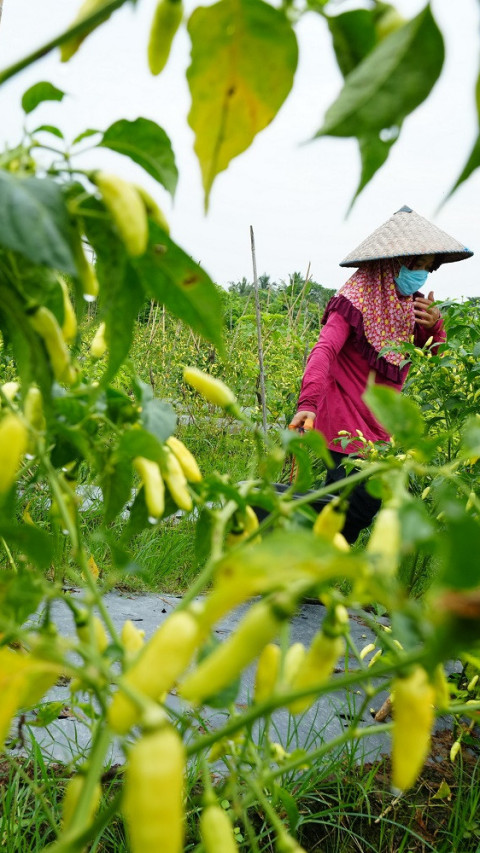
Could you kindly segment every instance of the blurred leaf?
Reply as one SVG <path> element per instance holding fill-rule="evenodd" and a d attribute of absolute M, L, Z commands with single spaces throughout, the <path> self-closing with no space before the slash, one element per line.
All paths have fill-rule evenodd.
<path fill-rule="evenodd" d="M 296 37 L 290 23 L 283 12 L 260 0 L 222 0 L 209 7 L 197 7 L 189 19 L 188 28 L 192 44 L 192 60 L 187 74 L 192 100 L 189 123 L 195 133 L 195 150 L 201 166 L 205 196 L 205 208 L 208 208 L 210 191 L 216 175 L 226 169 L 232 159 L 250 146 L 256 134 L 272 121 L 291 89 L 298 56 Z"/>
<path fill-rule="evenodd" d="M 279 786 L 275 786 L 275 794 L 283 806 L 287 815 L 290 832 L 295 833 L 300 817 L 299 811 L 295 797 L 288 791 L 286 789 Z"/>
<path fill-rule="evenodd" d="M 447 196 L 445 200 L 449 198 L 461 184 L 467 180 L 470 176 L 480 165 L 480 133 L 479 133 L 468 159 L 459 177 Z M 476 104 L 478 120 L 480 126 L 480 74 L 478 75 L 476 86 Z"/>
<path fill-rule="evenodd" d="M 165 131 L 154 122 L 148 119 L 141 117 L 133 121 L 122 119 L 111 125 L 105 132 L 99 146 L 108 148 L 128 157 L 143 168 L 173 196 L 175 192 L 178 179 L 178 173 L 170 140 Z"/>
<path fill-rule="evenodd" d="M 445 531 L 442 540 L 442 546 L 439 556 L 440 568 L 438 582 L 443 585 L 455 590 L 464 590 L 473 589 L 480 586 L 480 561 L 477 556 L 480 552 L 480 526 L 478 522 L 466 514 L 459 504 L 457 517 L 448 519 Z M 443 509 L 441 503 L 439 508 Z"/>
<path fill-rule="evenodd" d="M 71 253 L 68 225 L 68 214 L 61 188 L 53 181 L 47 178 L 19 177 L 0 170 L 0 225 L 1 245 L 19 252 L 35 263 L 49 266 L 70 274 L 75 274 L 75 264 Z"/>
<path fill-rule="evenodd" d="M 331 15 L 327 17 L 328 24 L 332 37 L 334 50 L 339 68 L 345 78 L 365 57 L 374 47 L 376 43 L 375 14 L 373 10 L 361 9 L 356 9 L 337 15 Z"/>
<path fill-rule="evenodd" d="M 375 416 L 385 428 L 405 448 L 414 447 L 424 434 L 425 428 L 424 421 L 419 407 L 412 400 L 385 386 L 372 384 L 367 389 L 362 397 Z"/>
<path fill-rule="evenodd" d="M 124 432 L 120 439 L 118 447 L 118 453 L 131 460 L 137 456 L 143 456 L 154 461 L 159 462 L 161 455 L 161 444 L 155 436 L 143 429 L 131 429 Z"/>
<path fill-rule="evenodd" d="M 462 431 L 461 456 L 469 459 L 477 457 L 480 457 L 480 418 L 474 416 L 467 421 Z"/>
<path fill-rule="evenodd" d="M 388 158 L 391 148 L 398 139 L 400 128 L 398 127 L 393 132 L 390 138 L 384 140 L 377 134 L 373 134 L 361 137 L 358 139 L 361 162 L 361 171 L 360 180 L 357 188 L 349 206 L 350 211 L 355 201 L 376 173 L 384 164 Z"/>
<path fill-rule="evenodd" d="M 63 140 L 64 136 L 60 129 L 52 125 L 45 124 L 36 128 L 32 133 L 33 134 L 43 132 L 47 132 Z"/>
<path fill-rule="evenodd" d="M 0 575 L 0 623 L 5 624 L 10 621 L 20 626 L 28 617 L 36 611 L 43 597 L 43 579 L 33 572 L 20 565 L 16 574 L 4 571 Z M 39 566 L 44 566 L 45 562 L 41 562 Z M 42 535 L 47 539 L 46 534 Z"/>
<path fill-rule="evenodd" d="M 213 529 L 213 518 L 210 508 L 202 508 L 199 515 L 198 521 L 195 527 L 195 553 L 199 564 L 203 564 L 208 558 L 211 547 L 211 540 Z"/>
<path fill-rule="evenodd" d="M 366 137 L 379 134 L 382 130 L 400 126 L 406 116 L 416 108 L 429 94 L 440 74 L 444 58 L 444 48 L 442 35 L 435 22 L 428 4 L 422 12 L 380 43 L 366 57 L 348 76 L 338 99 L 328 108 L 323 125 L 315 137 L 327 135 Z"/>
<path fill-rule="evenodd" d="M 61 101 L 66 93 L 59 89 L 49 82 L 43 81 L 35 84 L 28 89 L 24 94 L 21 101 L 23 110 L 27 114 L 31 112 L 41 103 L 45 101 Z"/>
<path fill-rule="evenodd" d="M 132 342 L 135 318 L 145 298 L 141 282 L 134 267 L 129 262 L 124 245 L 112 228 L 109 220 L 98 215 L 103 209 L 101 204 L 91 197 L 88 201 L 88 207 L 93 213 L 85 219 L 86 235 L 96 254 L 96 271 L 100 286 L 100 296 L 99 305 L 101 310 L 99 318 L 105 321 L 106 327 L 105 337 L 108 349 L 108 364 L 101 381 L 105 386 L 115 374 L 127 356 Z"/>
<path fill-rule="evenodd" d="M 128 501 L 132 500 L 133 474 L 131 460 L 121 456 L 119 456 L 117 460 L 111 463 L 103 473 L 101 479 L 101 485 L 104 502 L 104 519 L 106 525 L 115 519 L 120 512 L 124 509 Z"/>
<path fill-rule="evenodd" d="M 177 421 L 177 417 L 173 408 L 169 403 L 156 399 L 151 399 L 143 405 L 140 417 L 141 422 L 144 428 L 156 437 L 160 442 L 164 442 L 172 435 L 175 430 Z"/>
<path fill-rule="evenodd" d="M 150 241 L 148 250 L 143 256 L 131 261 L 148 296 L 165 305 L 168 310 L 213 344 L 223 352 L 223 319 L 221 298 L 215 286 L 205 271 L 197 264 L 154 223 L 150 221 Z"/>
<path fill-rule="evenodd" d="M 64 707 L 65 703 L 61 701 L 52 701 L 41 704 L 37 709 L 35 719 L 28 719 L 28 725 L 36 727 L 45 727 L 51 724 L 54 720 L 58 719 Z"/>
<path fill-rule="evenodd" d="M 412 500 L 405 503 L 400 506 L 399 513 L 401 523 L 402 537 L 402 548 L 407 549 L 419 544 L 434 543 L 437 535 L 436 529 L 423 502 L 415 501 Z"/>
<path fill-rule="evenodd" d="M 86 138 L 89 138 L 90 136 L 102 133 L 101 131 L 94 129 L 87 129 L 74 138 L 72 144 L 76 144 Z"/>

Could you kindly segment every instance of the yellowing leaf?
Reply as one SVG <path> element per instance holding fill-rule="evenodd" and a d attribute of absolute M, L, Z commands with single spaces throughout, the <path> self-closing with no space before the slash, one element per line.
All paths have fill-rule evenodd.
<path fill-rule="evenodd" d="M 99 575 L 99 569 L 93 557 L 94 556 L 90 556 L 87 563 L 88 568 L 90 572 L 90 573 L 95 580 L 98 579 Z"/>
<path fill-rule="evenodd" d="M 193 101 L 188 122 L 196 134 L 195 149 L 201 167 L 207 210 L 212 184 L 217 174 L 226 169 L 232 159 L 250 146 L 256 134 L 272 121 L 291 89 L 298 56 L 296 37 L 290 24 L 283 12 L 259 0 L 222 0 L 212 6 L 196 8 L 189 21 L 188 28 L 192 43 L 192 60 L 187 75 Z"/>

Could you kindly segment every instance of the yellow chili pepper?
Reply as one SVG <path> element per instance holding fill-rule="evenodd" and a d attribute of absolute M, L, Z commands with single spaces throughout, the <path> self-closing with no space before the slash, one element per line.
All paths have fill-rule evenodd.
<path fill-rule="evenodd" d="M 43 408 L 43 404 L 42 395 L 40 389 L 34 385 L 30 385 L 25 396 L 24 405 L 24 414 L 26 419 L 32 428 L 38 432 L 43 432 L 46 427 L 46 423 Z"/>
<path fill-rule="evenodd" d="M 235 839 L 231 822 L 224 809 L 217 803 L 210 803 L 203 810 L 200 819 L 200 833 L 204 848 L 205 853 L 238 853 L 238 846 Z"/>
<path fill-rule="evenodd" d="M 30 322 L 32 326 L 42 339 L 48 354 L 53 373 L 56 380 L 67 385 L 72 385 L 76 378 L 76 372 L 71 362 L 69 350 L 63 337 L 61 329 L 53 313 L 47 307 L 41 306 L 29 317 Z"/>
<path fill-rule="evenodd" d="M 77 332 L 77 319 L 70 297 L 68 287 L 63 278 L 59 277 L 58 280 L 62 290 L 63 298 L 63 303 L 64 317 L 62 327 L 62 335 L 67 343 L 75 339 Z"/>
<path fill-rule="evenodd" d="M 165 493 L 164 482 L 159 467 L 157 463 L 144 457 L 136 457 L 133 461 L 134 466 L 138 473 L 142 481 L 145 492 L 145 501 L 149 513 L 154 519 L 158 519 L 163 515 L 165 504 Z"/>
<path fill-rule="evenodd" d="M 132 661 L 136 658 L 138 653 L 145 645 L 145 631 L 138 629 L 131 620 L 126 620 L 122 628 L 121 635 L 121 640 L 128 658 Z"/>
<path fill-rule="evenodd" d="M 101 358 L 105 354 L 107 347 L 105 336 L 105 332 L 106 328 L 105 322 L 101 322 L 92 340 L 90 347 L 90 354 L 95 358 Z"/>
<path fill-rule="evenodd" d="M 76 625 L 77 635 L 82 642 L 89 645 L 91 641 L 91 636 L 90 619 L 93 623 L 93 635 L 95 647 L 101 655 L 109 644 L 109 639 L 102 621 L 97 616 L 86 614 L 79 617 Z"/>
<path fill-rule="evenodd" d="M 137 189 L 131 184 L 117 176 L 98 171 L 93 175 L 93 181 L 100 191 L 105 205 L 110 213 L 115 224 L 122 238 L 128 253 L 132 256 L 138 256 L 143 255 L 147 247 L 148 239 L 148 222 L 144 203 Z"/>
<path fill-rule="evenodd" d="M 130 668 L 125 671 L 124 682 L 136 691 L 151 699 L 157 700 L 160 695 L 169 690 L 188 665 L 195 651 L 202 639 L 202 634 L 197 620 L 190 612 L 183 610 L 170 615 L 143 648 Z M 141 715 L 141 710 L 120 688 L 114 696 L 108 712 L 108 720 L 112 729 L 119 734 L 125 734 L 137 722 Z"/>
<path fill-rule="evenodd" d="M 69 829 L 76 812 L 80 798 L 85 786 L 86 777 L 82 774 L 75 774 L 68 782 L 66 787 L 62 804 L 62 816 L 63 830 L 65 831 Z M 94 787 L 93 792 L 88 805 L 87 820 L 85 828 L 91 824 L 100 803 L 102 793 L 100 784 L 97 782 Z"/>
<path fill-rule="evenodd" d="M 92 265 L 86 258 L 83 248 L 81 235 L 79 231 L 74 230 L 72 244 L 74 257 L 76 265 L 78 277 L 82 288 L 83 295 L 86 301 L 93 301 L 97 298 L 99 290 L 99 285 L 95 270 Z"/>
<path fill-rule="evenodd" d="M 315 685 L 321 685 L 329 678 L 344 650 L 345 642 L 343 636 L 329 636 L 321 631 L 315 636 L 289 687 L 293 690 L 300 689 Z M 315 701 L 315 694 L 295 700 L 287 706 L 291 713 L 299 713 L 310 707 Z"/>
<path fill-rule="evenodd" d="M 168 447 L 165 447 L 162 462 L 162 471 L 165 481 L 172 496 L 178 507 L 186 511 L 190 511 L 193 506 L 192 498 L 188 489 L 186 477 L 176 456 Z"/>
<path fill-rule="evenodd" d="M 305 646 L 301 642 L 297 642 L 291 645 L 286 653 L 284 663 L 282 685 L 289 687 L 296 676 L 306 654 Z"/>
<path fill-rule="evenodd" d="M 337 533 L 340 533 L 344 526 L 346 518 L 346 514 L 339 510 L 339 501 L 334 499 L 325 505 L 319 514 L 314 524 L 313 531 L 315 535 L 320 536 L 328 540 L 332 541 Z"/>
<path fill-rule="evenodd" d="M 263 649 L 259 657 L 256 674 L 254 692 L 254 701 L 259 704 L 269 698 L 274 691 L 278 678 L 281 655 L 280 649 L 278 645 L 269 642 Z"/>
<path fill-rule="evenodd" d="M 27 449 L 28 443 L 28 432 L 26 427 L 22 420 L 16 415 L 8 412 L 0 422 L 0 493 L 5 493 L 10 489 L 15 481 L 21 460 Z"/>
<path fill-rule="evenodd" d="M 376 567 L 380 573 L 389 576 L 393 575 L 396 571 L 399 561 L 401 545 L 401 528 L 397 508 L 387 506 L 381 509 L 376 517 L 371 535 L 365 551 L 372 556 Z"/>
<path fill-rule="evenodd" d="M 184 833 L 184 790 L 185 756 L 183 744 L 177 732 L 170 725 L 155 732 L 146 734 L 133 744 L 129 751 L 128 759 L 125 771 L 125 779 L 122 809 L 128 832 L 131 853 L 182 853 Z"/>
<path fill-rule="evenodd" d="M 234 633 L 220 645 L 190 673 L 186 677 L 179 687 L 179 694 L 196 704 L 200 704 L 204 699 L 217 693 L 236 678 L 248 664 L 252 662 L 267 643 L 277 635 L 284 620 L 294 612 L 295 603 L 284 596 L 273 599 L 260 601 L 253 605 L 244 617 Z"/>
<path fill-rule="evenodd" d="M 167 439 L 166 443 L 177 459 L 181 467 L 186 478 L 190 482 L 199 482 L 203 479 L 199 468 L 194 456 L 187 448 L 182 441 L 172 435 Z"/>
<path fill-rule="evenodd" d="M 196 390 L 208 401 L 223 408 L 227 408 L 236 403 L 236 397 L 227 385 L 220 380 L 194 367 L 185 367 L 183 375 L 184 380 Z"/>
<path fill-rule="evenodd" d="M 408 677 L 395 679 L 392 686 L 394 721 L 392 740 L 392 784 L 404 792 L 415 783 L 430 749 L 431 734 L 434 718 L 435 691 L 424 669 L 420 666 L 416 666 Z"/>
<path fill-rule="evenodd" d="M 158 75 L 164 68 L 168 60 L 172 43 L 183 17 L 183 5 L 181 0 L 160 0 L 156 8 L 151 28 L 148 47 L 148 61 L 150 70 L 153 75 Z"/>
<path fill-rule="evenodd" d="M 232 522 L 232 528 L 226 538 L 226 547 L 233 547 L 243 540 L 249 537 L 259 526 L 258 518 L 251 506 L 247 505 L 244 510 L 239 509 L 234 514 Z M 260 535 L 256 539 L 257 542 L 261 539 Z"/>
<path fill-rule="evenodd" d="M 16 381 L 11 381 L 3 384 L 1 388 L 3 394 L 9 402 L 13 402 L 20 388 L 20 383 Z"/>

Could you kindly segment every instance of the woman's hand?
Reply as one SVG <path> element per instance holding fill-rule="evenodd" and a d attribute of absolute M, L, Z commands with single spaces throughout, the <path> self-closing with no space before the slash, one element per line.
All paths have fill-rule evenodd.
<path fill-rule="evenodd" d="M 314 412 L 302 410 L 296 413 L 289 425 L 289 429 L 298 429 L 307 430 L 312 429 L 315 421 L 316 415 Z M 306 422 L 310 421 L 310 423 Z"/>
<path fill-rule="evenodd" d="M 427 329 L 431 329 L 441 318 L 441 313 L 437 306 L 432 305 L 435 300 L 433 291 L 431 291 L 426 298 L 424 297 L 416 297 L 414 301 L 414 308 L 415 320 L 418 324 Z"/>

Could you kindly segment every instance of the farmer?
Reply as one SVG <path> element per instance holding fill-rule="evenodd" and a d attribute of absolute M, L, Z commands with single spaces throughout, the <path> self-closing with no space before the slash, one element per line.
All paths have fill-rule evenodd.
<path fill-rule="evenodd" d="M 342 436 L 362 434 L 366 440 L 388 442 L 390 437 L 374 417 L 362 398 L 369 376 L 373 373 L 375 383 L 386 385 L 400 391 L 406 380 L 409 365 L 402 367 L 403 353 L 396 351 L 379 352 L 386 344 L 408 342 L 413 334 L 416 346 L 423 347 L 430 337 L 436 344 L 445 341 L 443 321 L 432 290 L 425 297 L 419 290 L 426 282 L 429 274 L 442 264 L 469 258 L 472 252 L 405 205 L 341 262 L 340 266 L 357 268 L 355 273 L 328 303 L 322 320 L 323 326 L 319 340 L 309 356 L 302 383 L 297 410 L 291 424 L 294 429 L 303 428 L 308 418 L 325 435 L 335 466 L 327 471 L 326 485 L 344 478 L 346 473 L 342 463 L 347 454 L 361 451 L 362 442 L 353 440 L 345 446 L 340 443 Z M 380 506 L 380 501 L 369 495 L 362 483 L 350 493 L 347 521 L 342 533 L 349 542 L 355 541 L 361 529 L 368 526 Z"/>

